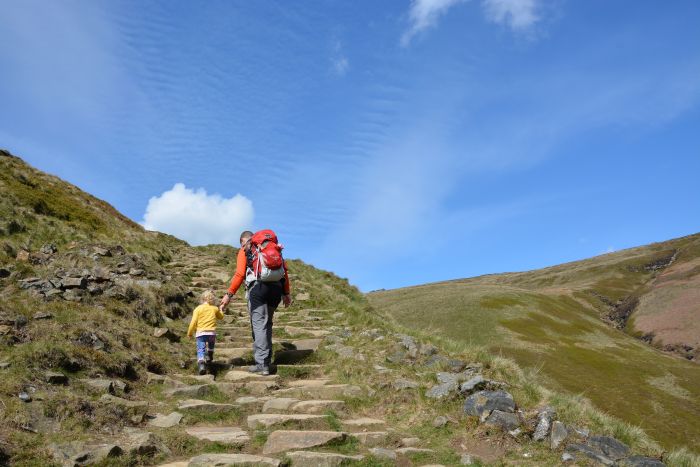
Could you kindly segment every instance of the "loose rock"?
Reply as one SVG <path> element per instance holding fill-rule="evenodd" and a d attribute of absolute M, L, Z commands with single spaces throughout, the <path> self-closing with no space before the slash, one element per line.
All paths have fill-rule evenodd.
<path fill-rule="evenodd" d="M 520 422 L 519 418 L 516 414 L 508 412 L 504 412 L 499 410 L 493 410 L 485 422 L 487 424 L 499 427 L 505 431 L 509 432 L 515 430 L 520 426 Z"/>
<path fill-rule="evenodd" d="M 467 415 L 480 416 L 486 412 L 496 410 L 513 413 L 515 409 L 515 404 L 512 395 L 504 391 L 480 391 L 471 395 L 466 399 L 463 410 Z"/>
<path fill-rule="evenodd" d="M 567 438 L 568 434 L 566 427 L 562 422 L 558 421 L 554 421 L 552 425 L 550 440 L 550 445 L 551 449 L 557 449 L 562 442 Z"/>

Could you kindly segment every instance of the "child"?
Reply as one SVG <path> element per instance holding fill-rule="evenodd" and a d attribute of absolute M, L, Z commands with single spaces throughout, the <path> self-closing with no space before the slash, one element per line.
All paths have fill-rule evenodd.
<path fill-rule="evenodd" d="M 202 293 L 201 304 L 194 310 L 191 322 L 188 329 L 187 336 L 190 337 L 196 332 L 197 357 L 198 361 L 198 369 L 200 376 L 206 373 L 207 366 L 213 359 L 216 336 L 216 321 L 223 318 L 223 313 L 218 307 L 214 305 L 215 300 L 215 296 L 213 292 L 208 290 Z"/>

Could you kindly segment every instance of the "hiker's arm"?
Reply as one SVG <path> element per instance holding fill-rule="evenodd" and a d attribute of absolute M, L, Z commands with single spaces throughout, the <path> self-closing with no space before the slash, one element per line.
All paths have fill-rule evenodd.
<path fill-rule="evenodd" d="M 241 285 L 245 279 L 246 267 L 246 259 L 245 250 L 241 248 L 238 253 L 236 263 L 236 269 L 229 288 L 228 293 L 232 295 L 236 293 Z"/>
<path fill-rule="evenodd" d="M 198 307 L 194 309 L 193 315 L 191 321 L 189 325 L 187 333 L 187 337 L 192 337 L 193 334 L 196 329 L 197 322 L 198 318 L 199 307 Z"/>
<path fill-rule="evenodd" d="M 290 292 L 290 282 L 289 280 L 287 263 L 285 260 L 283 264 L 284 268 L 284 294 L 289 296 Z"/>
<path fill-rule="evenodd" d="M 220 307 L 217 307 L 215 314 L 216 318 L 219 320 L 223 319 L 224 317 L 223 313 Z"/>
<path fill-rule="evenodd" d="M 236 269 L 234 275 L 232 279 L 227 293 L 222 300 L 221 306 L 225 306 L 229 303 L 230 299 L 238 290 L 245 279 L 246 267 L 246 259 L 245 250 L 241 248 L 238 253 L 236 263 Z"/>
<path fill-rule="evenodd" d="M 290 306 L 292 301 L 290 293 L 290 285 L 287 264 L 284 260 L 284 269 L 285 273 L 284 284 L 284 294 L 282 298 L 283 303 L 285 307 Z"/>

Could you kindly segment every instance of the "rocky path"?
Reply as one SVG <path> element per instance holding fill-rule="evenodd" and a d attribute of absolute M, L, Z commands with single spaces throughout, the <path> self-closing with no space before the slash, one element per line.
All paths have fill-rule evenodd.
<path fill-rule="evenodd" d="M 152 463 L 154 457 L 164 461 L 160 467 L 255 465 L 329 466 L 352 465 L 378 466 L 495 465 L 630 465 L 656 467 L 665 465 L 654 459 L 632 456 L 629 448 L 612 437 L 593 435 L 583 428 L 563 424 L 552 407 L 521 408 L 506 383 L 493 378 L 495 370 L 445 354 L 435 346 L 382 328 L 368 328 L 342 306 L 320 309 L 303 306 L 303 301 L 275 313 L 273 336 L 274 362 L 272 375 L 263 377 L 245 371 L 252 362 L 251 331 L 244 301 L 233 300 L 217 333 L 217 344 L 210 374 L 198 376 L 192 365 L 178 373 L 165 375 L 147 373 L 146 394 L 122 394 L 112 386 L 105 386 L 101 401 L 131 414 L 134 427 L 98 442 L 63 446 L 55 452 L 65 465 L 94 465 L 128 453 Z M 209 255 L 196 250 L 186 250 L 183 258 L 168 265 L 169 269 L 188 278 L 193 294 L 209 289 L 223 295 L 231 272 Z M 168 446 L 187 446 L 188 457 L 176 455 Z"/>

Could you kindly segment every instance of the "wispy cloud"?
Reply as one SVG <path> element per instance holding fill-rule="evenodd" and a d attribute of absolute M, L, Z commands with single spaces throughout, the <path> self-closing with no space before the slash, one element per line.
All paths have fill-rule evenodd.
<path fill-rule="evenodd" d="M 349 68 L 350 64 L 348 59 L 344 52 L 342 42 L 338 40 L 334 42 L 333 48 L 333 52 L 331 60 L 331 68 L 333 72 L 337 75 L 341 76 L 345 75 Z"/>
<path fill-rule="evenodd" d="M 439 18 L 445 14 L 452 7 L 460 3 L 463 3 L 467 0 L 413 0 L 409 11 L 410 27 L 403 35 L 401 39 L 401 44 L 406 47 L 411 41 L 413 37 L 423 31 L 436 25 Z"/>
<path fill-rule="evenodd" d="M 508 26 L 515 32 L 527 32 L 540 20 L 540 0 L 482 0 L 481 4 L 484 15 L 489 22 Z M 401 43 L 404 47 L 409 45 L 412 39 L 420 33 L 437 25 L 439 19 L 443 16 L 453 7 L 458 4 L 467 2 L 469 0 L 412 0 L 409 12 L 410 25 L 401 38 Z"/>
<path fill-rule="evenodd" d="M 230 198 L 225 198 L 217 194 L 210 195 L 202 188 L 195 190 L 190 189 L 181 183 L 177 183 L 169 190 L 149 200 L 142 224 L 146 229 L 160 231 L 174 235 L 189 242 L 194 245 L 202 245 L 214 243 L 234 244 L 242 230 L 250 229 L 253 221 L 254 211 L 252 202 L 244 196 L 237 194 Z"/>
<path fill-rule="evenodd" d="M 483 0 L 482 5 L 486 18 L 490 21 L 499 24 L 508 25 L 513 31 L 524 31 L 529 29 L 540 19 L 538 13 L 538 0 Z"/>

